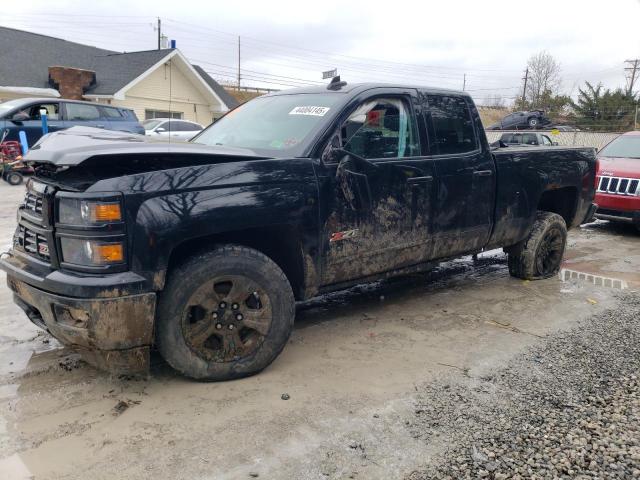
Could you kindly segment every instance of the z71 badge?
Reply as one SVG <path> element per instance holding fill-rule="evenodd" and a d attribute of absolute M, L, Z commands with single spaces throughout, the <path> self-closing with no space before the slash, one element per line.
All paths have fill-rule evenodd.
<path fill-rule="evenodd" d="M 349 239 L 353 238 L 358 235 L 359 230 L 357 229 L 352 229 L 354 230 L 349 230 L 340 232 L 336 232 L 330 235 L 329 242 L 332 243 L 338 241 Z"/>

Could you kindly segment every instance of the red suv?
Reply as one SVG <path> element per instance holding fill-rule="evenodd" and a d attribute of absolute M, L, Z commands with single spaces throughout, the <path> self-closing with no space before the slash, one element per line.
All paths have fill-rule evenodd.
<path fill-rule="evenodd" d="M 595 202 L 598 206 L 595 218 L 632 223 L 640 230 L 640 132 L 634 131 L 621 135 L 604 147 L 598 154 L 597 189 Z"/>

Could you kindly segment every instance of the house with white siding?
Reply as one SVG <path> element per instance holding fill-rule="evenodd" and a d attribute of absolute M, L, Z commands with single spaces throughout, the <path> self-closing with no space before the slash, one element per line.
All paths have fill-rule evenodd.
<path fill-rule="evenodd" d="M 25 31 L 0 27 L 0 42 L 5 48 L 0 49 L 0 101 L 31 96 L 86 100 L 129 108 L 135 111 L 140 120 L 161 117 L 179 118 L 193 121 L 206 125 L 238 105 L 238 101 L 228 93 L 201 67 L 191 64 L 178 49 L 167 49 L 133 52 L 115 52 Z"/>

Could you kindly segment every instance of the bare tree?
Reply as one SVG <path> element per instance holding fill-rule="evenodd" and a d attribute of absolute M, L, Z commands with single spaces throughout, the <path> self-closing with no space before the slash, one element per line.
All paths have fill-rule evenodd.
<path fill-rule="evenodd" d="M 530 57 L 527 64 L 528 72 L 525 95 L 527 101 L 532 107 L 536 107 L 544 95 L 557 95 L 559 89 L 561 85 L 560 73 L 561 69 L 560 63 L 551 55 L 546 51 L 542 51 Z"/>

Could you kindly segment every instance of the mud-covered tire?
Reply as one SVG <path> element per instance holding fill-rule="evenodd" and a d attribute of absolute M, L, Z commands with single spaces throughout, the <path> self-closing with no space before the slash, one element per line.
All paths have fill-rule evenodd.
<path fill-rule="evenodd" d="M 508 249 L 508 266 L 510 274 L 515 277 L 527 280 L 535 280 L 549 278 L 557 274 L 560 268 L 566 245 L 567 235 L 567 228 L 564 219 L 558 214 L 539 211 L 529 236 L 522 242 Z M 550 252 L 550 242 L 552 247 L 553 252 Z"/>
<path fill-rule="evenodd" d="M 156 319 L 156 342 L 161 355 L 173 368 L 186 376 L 203 381 L 219 381 L 240 378 L 258 373 L 270 364 L 281 352 L 285 346 L 292 330 L 295 312 L 295 302 L 292 289 L 284 273 L 275 262 L 265 255 L 253 249 L 235 245 L 224 245 L 192 257 L 176 267 L 169 273 L 165 288 L 159 298 Z M 266 295 L 272 313 L 270 322 L 255 351 L 240 358 L 225 359 L 211 358 L 190 344 L 185 329 L 186 320 L 194 292 L 200 289 L 208 289 L 208 283 L 219 277 L 246 278 L 252 283 L 259 286 L 262 295 Z"/>

